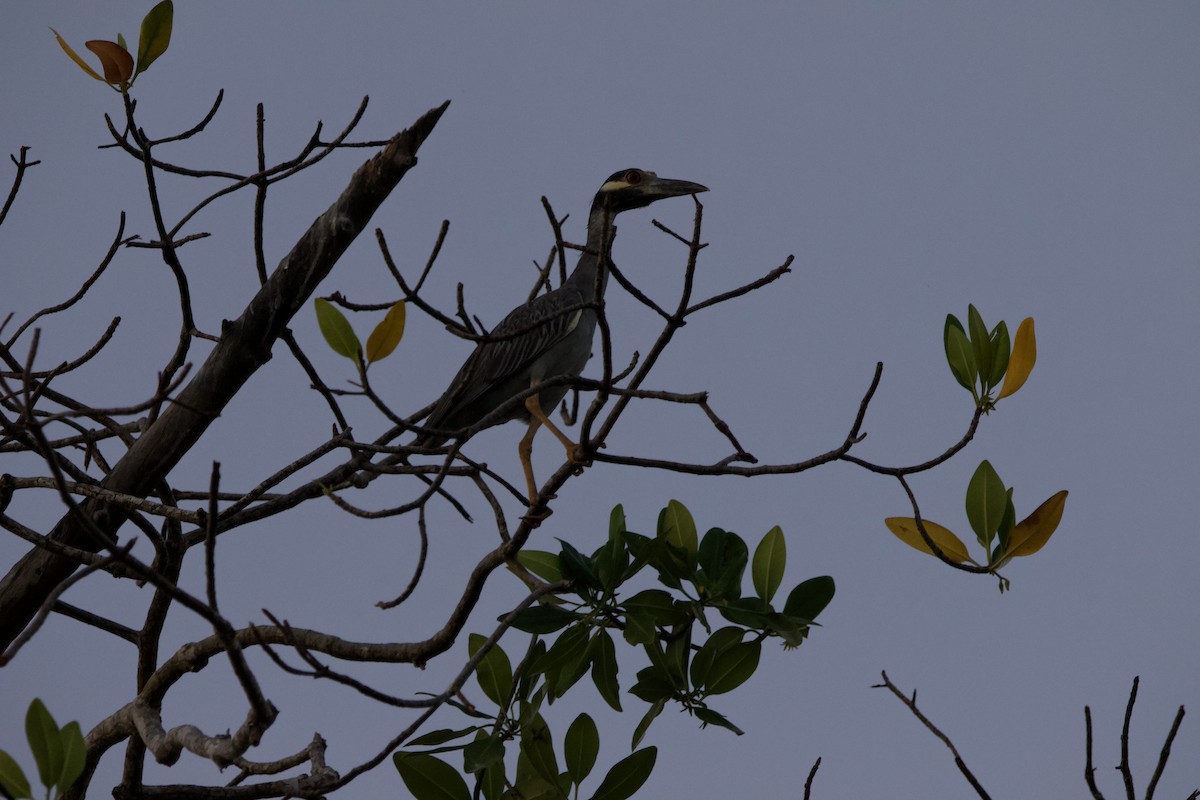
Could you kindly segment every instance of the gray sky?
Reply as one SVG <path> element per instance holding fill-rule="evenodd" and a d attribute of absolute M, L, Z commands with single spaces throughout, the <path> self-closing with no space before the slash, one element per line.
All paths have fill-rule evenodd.
<path fill-rule="evenodd" d="M 761 461 L 799 461 L 841 443 L 878 359 L 886 364 L 858 455 L 894 466 L 926 460 L 962 436 L 972 408 L 941 355 L 942 319 L 975 303 L 989 323 L 1036 318 L 1040 360 L 1027 386 L 985 421 L 967 453 L 913 481 L 926 516 L 970 537 L 961 499 L 975 465 L 987 457 L 1014 491 L 1019 517 L 1060 488 L 1071 492 L 1062 526 L 1043 552 L 1006 568 L 1013 592 L 1000 597 L 992 578 L 958 574 L 896 541 L 881 520 L 911 511 L 898 484 L 843 464 L 778 480 L 699 479 L 598 466 L 568 485 L 533 546 L 552 550 L 557 536 L 591 550 L 605 533 L 609 507 L 621 501 L 632 528 L 649 532 L 667 499 L 684 501 L 702 526 L 736 530 L 753 543 L 775 523 L 788 535 L 787 586 L 820 573 L 835 576 L 839 593 L 805 646 L 791 654 L 770 646 L 751 684 L 712 704 L 748 731 L 740 738 L 667 712 L 647 737 L 661 752 L 645 797 L 797 797 L 810 764 L 821 755 L 816 797 L 963 797 L 970 793 L 944 748 L 875 683 L 881 669 L 920 699 L 994 797 L 1083 797 L 1083 704 L 1093 705 L 1100 781 L 1113 797 L 1121 716 L 1133 675 L 1143 677 L 1132 733 L 1135 778 L 1144 787 L 1177 705 L 1190 707 L 1158 797 L 1181 798 L 1200 784 L 1197 486 L 1196 360 L 1200 191 L 1199 6 L 1071 3 L 612 3 L 598 4 L 179 4 L 172 48 L 135 86 L 141 122 L 154 137 L 189 128 L 224 87 L 226 103 L 206 134 L 163 155 L 183 164 L 252 171 L 255 102 L 266 103 L 269 161 L 290 157 L 320 119 L 337 131 L 366 94 L 372 102 L 356 138 L 385 138 L 446 98 L 454 101 L 408 177 L 375 217 L 408 275 L 421 269 L 443 217 L 452 231 L 428 290 L 447 307 L 462 280 L 472 309 L 491 325 L 522 298 L 551 238 L 538 198 L 547 195 L 577 241 L 593 192 L 610 172 L 632 165 L 709 185 L 698 293 L 722 292 L 796 256 L 793 274 L 764 291 L 695 319 L 650 384 L 655 388 L 710 391 L 713 405 Z M 150 2 L 13 4 L 0 33 L 8 78 L 0 88 L 0 147 L 40 157 L 0 235 L 1 313 L 25 314 L 68 296 L 103 254 L 124 209 L 132 232 L 152 233 L 138 165 L 102 144 L 104 113 L 120 115 L 119 97 L 83 75 L 54 45 L 50 24 L 73 43 L 135 32 Z M 236 623 L 260 619 L 263 605 L 296 624 L 384 641 L 421 636 L 445 614 L 464 567 L 493 545 L 486 526 L 466 527 L 440 508 L 431 551 L 435 573 L 410 606 L 388 613 L 372 606 L 402 589 L 415 552 L 410 519 L 368 526 L 326 507 L 223 538 L 219 548 L 223 609 Z M 145 398 L 176 330 L 169 277 L 150 251 L 125 251 L 80 309 L 42 332 L 45 364 L 80 352 L 115 314 L 124 318 L 113 352 L 69 386 L 105 405 Z M 132 696 L 132 650 L 58 618 L 0 676 L 0 745 L 28 763 L 19 721 L 31 696 L 43 697 L 59 720 L 93 725 Z M 228 486 L 245 486 L 324 439 L 330 421 L 289 356 L 281 350 L 179 469 L 180 483 L 199 489 L 217 458 Z M 331 741 L 330 764 L 343 771 L 380 747 L 406 720 L 333 688 L 281 675 L 255 660 L 282 717 L 254 758 L 292 753 L 317 729 Z M 237 315 L 253 286 L 248 194 L 203 212 L 188 230 L 215 234 L 185 249 L 202 327 Z M 439 394 L 468 348 L 415 315 L 399 351 L 371 374 L 397 409 L 415 410 Z M 687 230 L 693 206 L 683 199 L 624 216 L 614 258 L 642 288 L 663 301 L 675 297 L 683 251 L 648 225 L 652 217 Z M 712 461 L 727 451 L 696 413 L 644 406 L 614 434 L 609 450 Z M 367 155 L 355 150 L 276 188 L 268 212 L 268 260 L 273 264 Z M 245 714 L 220 667 L 180 685 L 164 720 L 221 732 Z M 601 721 L 603 766 L 622 758 L 644 705 L 629 695 L 624 715 L 605 712 L 582 684 L 548 719 L 559 736 L 579 708 Z M 396 297 L 370 237 L 363 238 L 323 288 L 366 301 Z M 149 593 L 93 578 L 68 598 L 135 622 Z M 615 285 L 608 306 L 622 352 L 646 346 L 654 321 Z M 400 691 L 439 690 L 459 663 L 452 655 L 420 674 L 406 668 L 361 671 Z M 469 452 L 517 480 L 517 427 L 478 436 Z M 311 313 L 292 326 L 330 381 L 352 378 L 346 363 L 323 351 Z M 350 798 L 404 791 L 387 765 L 345 790 Z M 150 770 L 151 781 L 219 780 L 212 767 L 188 756 L 177 770 Z M 177 214 L 218 185 L 170 181 L 167 208 Z M 484 630 L 516 597 L 515 586 L 494 586 L 472 630 Z M 176 611 L 163 651 L 207 633 L 198 620 Z M 47 528 L 56 508 L 49 494 L 8 512 Z M 544 435 L 535 454 L 542 478 L 560 463 L 560 448 Z M 360 439 L 382 430 L 378 417 L 351 405 Z M 102 795 L 120 769 L 114 750 L 93 787 Z M 4 569 L 26 546 L 0 536 Z M 385 506 L 394 493 L 354 499 Z M 184 580 L 199 589 L 198 562 Z"/>

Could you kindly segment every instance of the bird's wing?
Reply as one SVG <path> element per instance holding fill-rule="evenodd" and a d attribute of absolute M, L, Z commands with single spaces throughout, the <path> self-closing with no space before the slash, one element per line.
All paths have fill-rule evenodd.
<path fill-rule="evenodd" d="M 437 427 L 496 387 L 527 369 L 537 358 L 548 351 L 570 334 L 578 324 L 582 311 L 583 293 L 573 288 L 562 287 L 554 291 L 537 297 L 531 302 L 513 310 L 489 333 L 494 339 L 480 344 L 471 354 L 457 374 L 445 396 L 425 422 L 432 427 Z"/>
<path fill-rule="evenodd" d="M 503 380 L 520 372 L 570 334 L 576 326 L 582 313 L 583 293 L 572 289 L 561 289 L 537 297 L 531 302 L 512 311 L 489 334 L 497 339 L 479 349 L 487 351 L 485 380 L 491 382 Z"/>

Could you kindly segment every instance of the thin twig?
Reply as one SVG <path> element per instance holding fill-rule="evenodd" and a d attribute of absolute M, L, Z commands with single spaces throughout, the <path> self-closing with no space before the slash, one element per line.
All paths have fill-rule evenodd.
<path fill-rule="evenodd" d="M 1086 757 L 1084 778 L 1094 800 L 1105 800 L 1095 781 L 1095 770 L 1093 759 L 1093 730 L 1090 706 L 1085 705 L 1084 713 L 1085 719 L 1085 745 Z"/>
<path fill-rule="evenodd" d="M 886 688 L 902 702 L 925 727 L 947 746 L 953 755 L 955 763 L 970 785 L 983 800 L 991 800 L 989 795 L 966 765 L 952 741 L 941 731 L 918 709 L 914 693 L 911 699 L 899 690 L 890 680 L 884 670 L 882 676 L 884 683 L 871 688 Z"/>
<path fill-rule="evenodd" d="M 1129 761 L 1129 731 L 1133 709 L 1135 704 L 1140 680 L 1139 676 L 1135 676 L 1133 681 L 1124 716 L 1120 740 L 1121 746 L 1121 760 L 1118 769 L 1121 774 L 1128 800 L 1136 800 L 1132 774 Z"/>

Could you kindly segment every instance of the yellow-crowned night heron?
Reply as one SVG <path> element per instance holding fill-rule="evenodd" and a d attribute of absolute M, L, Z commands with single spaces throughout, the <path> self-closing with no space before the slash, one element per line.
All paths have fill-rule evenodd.
<path fill-rule="evenodd" d="M 660 178 L 646 170 L 628 169 L 613 174 L 602 184 L 593 202 L 588 221 L 586 246 L 576 266 L 560 288 L 539 296 L 510 312 L 470 355 L 424 424 L 441 433 L 420 435 L 415 443 L 419 446 L 439 446 L 453 434 L 476 425 L 512 399 L 550 379 L 578 377 L 590 356 L 597 315 L 593 305 L 605 291 L 615 229 L 613 219 L 621 212 L 646 206 L 657 200 L 707 191 L 707 187 L 692 182 Z M 545 425 L 563 444 L 571 461 L 581 462 L 579 447 L 548 418 L 570 387 L 559 382 L 514 404 L 510 412 L 498 415 L 489 424 L 498 424 L 519 418 L 529 422 L 518 449 L 525 476 L 531 505 L 537 502 L 538 493 L 530 461 L 533 437 L 540 426 Z"/>

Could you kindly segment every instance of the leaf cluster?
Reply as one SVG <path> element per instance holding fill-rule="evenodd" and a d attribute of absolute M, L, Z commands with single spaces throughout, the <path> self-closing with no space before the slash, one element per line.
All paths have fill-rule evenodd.
<path fill-rule="evenodd" d="M 1011 342 L 1006 323 L 1002 321 L 989 331 L 975 305 L 969 305 L 967 329 L 953 314 L 948 314 L 944 326 L 944 348 L 950 369 L 958 383 L 970 392 L 978 407 L 987 413 L 993 409 L 997 401 L 1014 393 L 1024 385 L 1036 361 L 1036 344 L 1033 319 L 1029 316 L 1020 323 L 1015 338 Z M 992 392 L 997 385 L 1001 387 L 997 396 L 993 399 Z"/>
<path fill-rule="evenodd" d="M 320 332 L 327 343 L 334 352 L 355 362 L 362 373 L 370 364 L 388 357 L 399 344 L 405 330 L 406 310 L 404 301 L 398 301 L 389 308 L 383 320 L 378 323 L 372 331 L 364 348 L 346 316 L 327 299 L 317 298 L 313 302 Z"/>
<path fill-rule="evenodd" d="M 465 777 L 434 753 L 462 751 L 462 773 L 474 776 L 485 800 L 578 798 L 581 784 L 592 772 L 600 746 L 595 722 L 585 713 L 574 718 L 562 742 L 561 764 L 548 723 L 541 713 L 589 673 L 600 696 L 616 711 L 623 711 L 616 650 L 618 638 L 643 652 L 645 661 L 628 693 L 650 704 L 631 737 L 633 753 L 611 767 L 590 797 L 594 800 L 625 800 L 643 784 L 654 766 L 655 747 L 637 749 L 653 720 L 672 702 L 707 726 L 713 725 L 742 733 L 728 718 L 708 706 L 707 699 L 733 691 L 755 674 L 764 640 L 777 636 L 788 650 L 799 646 L 835 592 L 832 577 L 812 578 L 794 587 L 778 610 L 772 603 L 782 583 L 786 564 L 786 543 L 780 527 L 774 527 L 761 538 L 752 557 L 744 540 L 735 533 L 712 527 L 700 538 L 692 514 L 674 499 L 660 512 L 654 537 L 628 530 L 621 505 L 611 511 L 607 541 L 588 555 L 563 540 L 558 553 L 526 549 L 517 556 L 522 567 L 550 582 L 569 581 L 572 590 L 516 614 L 511 626 L 531 635 L 527 653 L 515 669 L 501 645 L 494 644 L 477 660 L 476 675 L 481 691 L 499 710 L 493 715 L 459 703 L 462 712 L 488 721 L 459 730 L 435 730 L 411 742 L 409 746 L 433 748 L 394 754 L 397 770 L 417 800 L 471 797 Z M 657 587 L 630 592 L 626 584 L 642 573 L 655 575 Z M 517 741 L 516 773 L 509 778 L 504 759 L 512 742 Z M 471 635 L 468 647 L 474 657 L 488 644 L 484 636 Z M 743 577 L 749 566 L 753 594 L 743 595 Z M 718 627 L 711 618 L 714 613 L 728 623 Z"/>
<path fill-rule="evenodd" d="M 116 41 L 102 40 L 88 40 L 84 46 L 98 57 L 103 74 L 98 73 L 79 56 L 57 31 L 51 28 L 60 47 L 85 73 L 97 80 L 105 83 L 124 94 L 131 87 L 138 76 L 149 68 L 167 49 L 170 42 L 173 24 L 173 0 L 162 0 L 147 13 L 141 24 L 136 62 L 129 50 L 122 34 L 118 34 Z"/>
<path fill-rule="evenodd" d="M 46 788 L 47 797 L 57 797 L 74 783 L 84 770 L 86 746 L 79 722 L 73 721 L 60 728 L 41 700 L 35 698 L 28 708 L 25 720 L 26 737 L 37 766 L 39 779 Z M 30 783 L 24 772 L 9 753 L 0 749 L 0 789 L 6 797 L 16 800 L 33 797 Z"/>
<path fill-rule="evenodd" d="M 987 555 L 986 570 L 993 573 L 1014 558 L 1033 555 L 1043 547 L 1057 528 L 1062 516 L 1068 493 L 1065 489 L 1054 494 L 1018 523 L 1013 498 L 1013 489 L 1006 486 L 990 462 L 985 459 L 978 466 L 968 484 L 965 500 L 966 516 L 979 544 Z M 932 521 L 906 517 L 892 517 L 885 520 L 887 527 L 901 540 L 920 551 L 936 555 L 929 542 L 955 563 L 980 565 L 969 553 L 967 547 L 959 537 L 948 529 Z M 1001 592 L 1008 588 L 1008 581 L 1001 577 Z"/>

